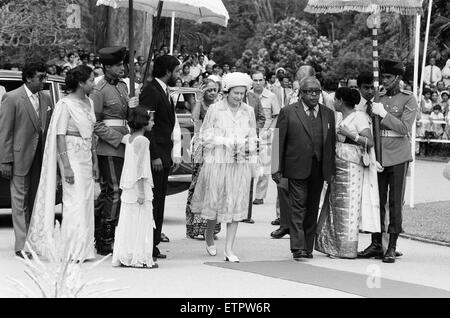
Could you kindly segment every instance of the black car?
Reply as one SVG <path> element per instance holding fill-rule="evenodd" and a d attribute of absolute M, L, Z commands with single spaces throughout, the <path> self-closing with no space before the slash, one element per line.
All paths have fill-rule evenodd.
<path fill-rule="evenodd" d="M 191 181 L 192 168 L 189 151 L 190 142 L 193 132 L 193 125 L 190 112 L 183 111 L 177 112 L 177 116 L 182 133 L 182 163 L 176 171 L 172 171 L 169 177 L 169 183 L 167 193 L 169 195 L 180 193 L 188 189 Z M 52 108 L 56 104 L 58 100 L 65 96 L 65 81 L 63 77 L 49 75 L 44 88 L 44 92 L 50 95 L 52 102 Z M 0 70 L 0 86 L 3 86 L 6 92 L 16 89 L 23 85 L 21 71 L 16 71 Z M 3 209 L 11 208 L 10 187 L 9 181 L 0 176 L 0 208 Z M 195 97 L 197 91 L 189 88 L 171 88 L 173 94 L 181 93 L 182 94 L 188 94 Z M 62 200 L 60 191 L 57 192 L 57 204 Z"/>

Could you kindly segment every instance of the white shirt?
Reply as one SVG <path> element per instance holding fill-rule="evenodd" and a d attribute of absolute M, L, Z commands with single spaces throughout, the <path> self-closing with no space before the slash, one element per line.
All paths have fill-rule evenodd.
<path fill-rule="evenodd" d="M 310 112 L 309 107 L 305 104 L 303 102 L 305 113 L 306 111 L 307 116 L 310 116 Z M 314 108 L 314 117 L 317 118 L 318 113 L 319 109 L 319 105 L 316 105 Z"/>
<path fill-rule="evenodd" d="M 39 98 L 37 93 L 35 94 L 34 94 L 30 91 L 26 85 L 24 85 L 27 95 L 36 112 L 39 118 L 39 109 L 40 111 L 39 102 Z"/>
<path fill-rule="evenodd" d="M 158 78 L 155 78 L 158 83 L 159 83 L 163 90 L 166 94 L 167 96 L 168 90 L 167 88 L 168 88 L 167 84 L 166 84 Z"/>
<path fill-rule="evenodd" d="M 361 95 L 361 100 L 359 104 L 355 106 L 355 110 L 360 111 L 366 112 L 367 108 L 367 103 L 368 101 L 362 96 Z M 373 97 L 371 101 L 373 104 Z"/>
<path fill-rule="evenodd" d="M 172 158 L 181 158 L 181 131 L 178 120 L 176 114 L 175 115 L 175 123 L 172 134 L 172 140 L 174 144 L 173 146 L 172 153 Z M 155 78 L 156 80 L 162 88 L 165 93 L 166 91 L 166 95 L 168 91 L 168 86 L 162 81 L 158 78 Z"/>
<path fill-rule="evenodd" d="M 442 74 L 440 68 L 434 65 L 435 66 L 427 65 L 424 70 L 424 74 L 423 78 L 424 83 L 429 84 L 435 84 L 442 79 Z M 432 69 L 432 73 L 431 71 Z"/>

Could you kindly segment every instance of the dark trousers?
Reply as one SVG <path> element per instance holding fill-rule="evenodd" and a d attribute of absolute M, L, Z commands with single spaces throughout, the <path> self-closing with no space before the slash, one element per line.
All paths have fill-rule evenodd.
<path fill-rule="evenodd" d="M 35 155 L 30 170 L 26 176 L 19 176 L 13 175 L 10 183 L 11 199 L 12 216 L 14 232 L 15 232 L 15 251 L 23 250 L 25 245 L 26 238 L 31 218 L 33 207 L 39 183 L 42 165 L 42 158 L 43 154 L 42 149 L 42 135 L 39 139 Z"/>
<path fill-rule="evenodd" d="M 160 253 L 157 247 L 161 241 L 161 235 L 164 217 L 165 200 L 167 191 L 168 181 L 168 177 L 170 172 L 170 168 L 165 168 L 161 171 L 152 170 L 152 174 L 154 186 L 153 191 L 153 215 L 156 227 L 154 230 L 154 240 L 153 257 Z"/>
<path fill-rule="evenodd" d="M 120 211 L 120 194 L 121 196 L 120 181 L 123 167 L 124 159 L 119 157 L 102 156 L 98 156 L 98 162 L 101 179 L 100 185 L 101 187 L 101 193 L 95 204 L 95 232 L 96 242 L 105 245 L 112 245 L 114 242 L 114 236 L 116 225 L 117 227 Z"/>
<path fill-rule="evenodd" d="M 293 252 L 301 250 L 305 250 L 309 253 L 313 253 L 315 235 L 317 223 L 318 212 L 321 194 L 324 182 L 321 163 L 317 161 L 314 157 L 311 169 L 311 175 L 306 179 L 289 179 L 289 197 L 291 206 L 289 222 L 290 240 L 291 251 Z"/>
<path fill-rule="evenodd" d="M 280 209 L 280 229 L 284 231 L 285 230 L 289 230 L 290 207 L 289 190 L 283 187 L 279 186 L 277 186 L 277 190 Z"/>
<path fill-rule="evenodd" d="M 409 164 L 408 162 L 390 167 L 385 167 L 383 172 L 378 174 L 378 178 L 380 202 L 381 232 L 386 232 L 386 227 L 385 223 L 386 215 L 386 209 L 385 207 L 387 202 L 388 194 L 389 192 L 389 224 L 387 232 L 390 233 L 402 233 L 402 210 L 404 199 L 406 176 Z"/>

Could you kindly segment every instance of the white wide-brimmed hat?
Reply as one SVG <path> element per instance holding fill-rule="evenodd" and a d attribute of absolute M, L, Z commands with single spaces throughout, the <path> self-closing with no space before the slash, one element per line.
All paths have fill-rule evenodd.
<path fill-rule="evenodd" d="M 248 89 L 250 89 L 252 85 L 252 80 L 248 74 L 239 72 L 235 72 L 233 73 L 229 73 L 224 76 L 222 82 L 223 90 L 226 92 L 230 90 L 231 88 L 236 87 L 244 86 Z"/>

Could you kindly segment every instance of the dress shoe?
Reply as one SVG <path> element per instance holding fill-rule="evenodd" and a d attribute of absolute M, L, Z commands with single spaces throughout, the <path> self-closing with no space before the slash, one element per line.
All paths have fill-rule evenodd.
<path fill-rule="evenodd" d="M 296 261 L 298 261 L 302 259 L 303 258 L 307 258 L 307 255 L 306 251 L 302 250 L 298 250 L 300 251 L 296 251 L 292 252 L 293 256 L 293 259 Z"/>
<path fill-rule="evenodd" d="M 280 225 L 280 218 L 279 218 L 275 219 L 275 220 L 271 222 L 271 225 L 278 226 Z"/>
<path fill-rule="evenodd" d="M 396 253 L 394 248 L 388 248 L 385 255 L 384 256 L 382 261 L 385 263 L 395 263 Z"/>
<path fill-rule="evenodd" d="M 110 246 L 99 245 L 97 248 L 97 252 L 99 255 L 106 256 L 112 253 L 113 253 L 113 248 Z"/>
<path fill-rule="evenodd" d="M 282 229 L 280 228 L 274 231 L 270 234 L 272 238 L 276 239 L 280 239 L 284 237 L 285 235 L 289 234 L 289 230 L 287 229 Z"/>
<path fill-rule="evenodd" d="M 18 251 L 16 251 L 15 254 L 16 256 L 21 258 L 24 259 L 25 259 L 24 255 L 22 255 L 22 251 L 23 253 L 24 254 L 25 254 L 27 258 L 31 260 L 32 258 L 32 254 L 28 252 L 20 250 Z"/>
<path fill-rule="evenodd" d="M 395 254 L 396 257 L 400 257 L 403 256 L 403 253 L 398 251 L 396 251 Z"/>
<path fill-rule="evenodd" d="M 166 259 L 167 257 L 167 255 L 159 253 L 160 254 L 153 255 L 154 260 L 155 258 L 160 259 Z"/>
<path fill-rule="evenodd" d="M 237 256 L 232 254 L 230 255 L 228 255 L 225 251 L 224 254 L 224 261 L 236 263 L 239 263 L 240 262 L 238 257 Z"/>
<path fill-rule="evenodd" d="M 216 256 L 217 254 L 217 250 L 215 245 L 210 246 L 209 247 L 207 243 L 206 242 L 206 247 L 207 253 L 211 256 Z"/>
<path fill-rule="evenodd" d="M 367 258 L 365 259 L 371 258 L 375 258 L 380 259 L 383 257 L 383 253 L 382 246 L 378 244 L 374 243 L 373 243 L 363 251 L 362 252 L 358 252 L 357 257 L 360 258 Z"/>
<path fill-rule="evenodd" d="M 253 205 L 263 205 L 264 203 L 263 199 L 256 199 L 253 201 Z"/>
<path fill-rule="evenodd" d="M 313 254 L 310 252 L 306 252 L 306 254 L 305 258 L 312 259 L 313 259 Z"/>
<path fill-rule="evenodd" d="M 166 242 L 164 243 L 170 242 L 169 238 L 163 233 L 161 233 L 161 242 Z"/>
<path fill-rule="evenodd" d="M 244 223 L 253 224 L 256 222 L 252 219 L 245 219 L 241 221 Z"/>

